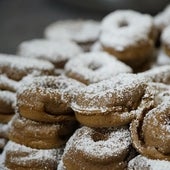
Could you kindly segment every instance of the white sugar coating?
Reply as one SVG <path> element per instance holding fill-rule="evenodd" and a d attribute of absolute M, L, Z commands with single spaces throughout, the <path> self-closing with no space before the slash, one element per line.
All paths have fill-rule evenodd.
<path fill-rule="evenodd" d="M 62 160 L 61 160 L 58 165 L 57 170 L 66 170 L 66 167 L 64 165 Z"/>
<path fill-rule="evenodd" d="M 0 138 L 0 149 L 4 148 L 5 145 L 7 141 L 5 138 Z"/>
<path fill-rule="evenodd" d="M 13 81 L 15 80 L 10 79 L 6 76 L 4 75 L 0 75 L 0 89 L 8 90 L 11 91 L 16 92 L 19 87 L 20 83 L 17 81 Z"/>
<path fill-rule="evenodd" d="M 7 151 L 12 152 L 10 151 L 14 152 L 18 152 L 23 153 L 21 152 L 25 153 L 23 152 L 29 153 L 29 155 L 17 158 L 17 157 L 15 158 L 14 156 L 13 161 L 16 161 L 23 162 L 22 164 L 26 163 L 26 161 L 32 160 L 36 160 L 40 161 L 40 160 L 44 161 L 49 159 L 52 160 L 57 161 L 59 156 L 60 157 L 61 157 L 61 153 L 63 149 L 47 149 L 49 150 L 45 149 L 35 149 L 19 144 L 16 143 L 12 141 L 8 141 L 8 142 L 5 147 L 4 150 L 4 152 L 9 152 Z"/>
<path fill-rule="evenodd" d="M 0 67 L 6 66 L 11 68 L 16 69 L 22 70 L 29 69 L 31 68 L 37 70 L 35 69 L 42 70 L 47 69 L 51 70 L 55 68 L 54 67 L 50 62 L 36 59 L 28 58 L 22 58 L 18 56 L 14 55 L 2 54 L 0 54 Z"/>
<path fill-rule="evenodd" d="M 46 38 L 57 40 L 60 39 L 67 39 L 72 40 L 79 43 L 84 43 L 93 42 L 98 39 L 100 28 L 100 22 L 91 20 L 67 20 L 63 21 L 58 21 L 51 24 L 45 29 L 45 33 L 44 33 Z"/>
<path fill-rule="evenodd" d="M 118 10 L 111 13 L 105 17 L 104 18 L 102 22 L 100 40 L 101 44 L 106 47 L 114 48 L 119 51 L 122 51 L 130 46 L 133 46 L 142 41 L 148 41 L 149 39 L 149 35 L 153 26 L 153 20 L 151 16 L 146 14 L 141 14 L 141 13 L 130 10 Z"/>
<path fill-rule="evenodd" d="M 170 168 L 170 161 L 160 160 L 155 160 L 147 158 L 141 155 L 139 155 L 137 156 L 131 160 L 128 164 L 128 170 L 146 170 L 144 169 L 149 170 L 169 170 Z"/>
<path fill-rule="evenodd" d="M 128 66 L 122 62 L 117 60 L 116 58 L 104 52 L 91 52 L 87 53 L 81 54 L 76 58 L 72 59 L 66 64 L 65 68 L 66 74 L 75 74 L 79 77 L 82 77 L 85 81 L 86 79 L 89 83 L 93 83 L 101 81 L 112 77 L 120 73 L 132 72 L 132 69 Z"/>
<path fill-rule="evenodd" d="M 91 112 L 92 111 L 98 111 L 102 112 L 113 111 L 114 107 L 120 106 L 121 109 L 121 104 L 125 105 L 131 105 L 131 102 L 134 100 L 133 97 L 136 92 L 140 98 L 144 91 L 144 90 L 146 86 L 145 82 L 146 84 L 145 78 L 135 74 L 126 73 L 122 73 L 108 80 L 104 80 L 98 83 L 95 83 L 83 88 L 78 89 L 76 96 L 76 100 L 71 103 L 71 107 L 76 111 L 83 110 Z M 124 104 L 125 100 L 129 99 Z"/>
<path fill-rule="evenodd" d="M 168 5 L 167 5 L 165 9 L 159 13 L 154 17 L 154 23 L 157 28 L 161 31 L 167 26 L 170 25 L 170 4 Z"/>
<path fill-rule="evenodd" d="M 102 51 L 102 47 L 99 41 L 97 41 L 91 46 L 90 51 L 94 52 L 97 51 Z"/>
<path fill-rule="evenodd" d="M 165 66 L 156 67 L 146 71 L 138 74 L 139 75 L 145 78 L 147 80 L 145 81 L 155 82 L 159 82 L 167 84 L 170 84 L 170 67 L 169 65 L 165 65 Z"/>
<path fill-rule="evenodd" d="M 68 103 L 69 98 L 69 94 L 73 95 L 77 90 L 77 88 L 84 87 L 85 85 L 73 79 L 65 77 L 66 76 L 62 75 L 60 76 L 43 76 L 37 77 L 27 76 L 24 80 L 23 78 L 22 83 L 20 87 L 17 92 L 17 95 L 23 94 L 27 96 L 28 94 L 28 97 L 30 93 L 37 93 L 37 88 L 39 89 L 38 92 L 39 93 L 43 96 L 43 95 L 47 95 L 54 99 L 55 99 L 55 101 L 59 103 L 62 101 Z M 34 98 L 35 102 L 37 101 L 35 100 L 40 100 L 39 97 L 37 99 L 35 95 Z M 20 104 L 23 102 L 23 105 L 25 101 L 21 101 L 19 99 Z M 60 94 L 61 98 L 57 97 L 58 94 Z M 30 104 L 29 102 L 28 104 Z"/>
<path fill-rule="evenodd" d="M 63 61 L 68 60 L 75 57 L 79 54 L 82 53 L 82 49 L 76 44 L 75 43 L 68 40 L 50 41 L 51 40 L 39 39 L 32 39 L 34 40 L 25 41 L 20 44 L 18 48 L 18 54 L 24 57 L 32 58 L 36 58 L 48 60 L 53 63 L 59 62 Z"/>
<path fill-rule="evenodd" d="M 4 138 L 8 138 L 8 132 L 11 125 L 11 122 L 9 122 L 5 124 L 4 123 L 0 123 L 0 137 Z"/>
<path fill-rule="evenodd" d="M 2 101 L 10 105 L 11 103 L 14 109 L 16 105 L 16 94 L 12 92 L 8 91 L 4 91 L 6 90 L 2 91 L 0 89 L 0 101 Z"/>
<path fill-rule="evenodd" d="M 87 127 L 83 126 L 83 127 L 77 130 L 69 140 L 66 145 L 63 156 L 71 149 L 73 149 L 73 152 L 83 152 L 86 156 L 88 159 L 88 156 L 93 158 L 93 157 L 101 159 L 103 159 L 115 156 L 116 157 L 121 155 L 127 151 L 128 153 L 129 146 L 130 148 L 131 142 L 130 133 L 128 129 L 124 128 L 119 128 L 121 129 L 116 128 L 112 128 L 108 129 L 108 138 L 105 140 L 101 140 L 95 141 L 93 138 L 94 133 L 97 133 L 91 128 Z"/>
<path fill-rule="evenodd" d="M 159 50 L 158 53 L 156 61 L 156 65 L 161 66 L 166 65 L 170 65 L 170 57 L 168 55 L 167 56 L 163 50 Z"/>
<path fill-rule="evenodd" d="M 170 26 L 167 26 L 163 31 L 161 35 L 161 40 L 163 44 L 164 45 L 168 45 L 166 46 L 170 47 Z"/>

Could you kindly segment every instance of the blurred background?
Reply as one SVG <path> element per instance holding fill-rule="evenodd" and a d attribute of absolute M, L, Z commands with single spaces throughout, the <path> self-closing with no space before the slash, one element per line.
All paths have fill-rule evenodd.
<path fill-rule="evenodd" d="M 21 42 L 27 40 L 34 38 L 39 38 L 43 37 L 43 32 L 45 27 L 51 23 L 58 20 L 69 19 L 76 19 L 80 18 L 85 19 L 90 19 L 101 20 L 106 14 L 117 9 L 133 9 L 145 13 L 149 13 L 154 16 L 156 14 L 160 11 L 162 11 L 169 2 L 169 0 L 144 0 L 140 1 L 136 0 L 0 0 L 0 53 L 15 53 L 17 45 Z"/>

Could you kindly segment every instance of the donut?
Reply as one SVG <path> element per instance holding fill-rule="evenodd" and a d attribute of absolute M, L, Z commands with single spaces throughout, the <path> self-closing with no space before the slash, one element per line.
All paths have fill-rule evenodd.
<path fill-rule="evenodd" d="M 58 148 L 62 146 L 67 140 L 74 131 L 77 126 L 77 122 L 75 121 L 67 121 L 60 123 L 43 123 L 30 120 L 20 116 L 17 114 L 13 119 L 12 123 L 11 121 L 11 126 L 9 130 L 9 139 L 17 143 L 19 143 L 32 148 L 39 149 L 47 149 Z"/>
<path fill-rule="evenodd" d="M 145 80 L 149 82 L 155 82 L 167 84 L 170 84 L 170 67 L 167 65 L 164 66 L 156 67 L 141 73 L 138 73 L 139 76 L 144 77 Z"/>
<path fill-rule="evenodd" d="M 3 138 L 0 138 L 0 154 L 3 150 L 3 149 L 7 142 L 7 139 Z"/>
<path fill-rule="evenodd" d="M 0 89 L 3 90 L 14 92 L 16 92 L 20 85 L 21 84 L 17 81 L 10 79 L 6 76 L 4 75 L 0 75 Z"/>
<path fill-rule="evenodd" d="M 158 30 L 160 34 L 169 24 L 170 26 L 170 5 L 167 5 L 165 9 L 157 14 L 154 18 L 154 24 Z"/>
<path fill-rule="evenodd" d="M 147 112 L 138 115 L 136 119 L 132 120 L 131 126 L 130 127 L 132 142 L 133 145 L 140 154 L 151 159 L 155 159 L 166 160 L 170 161 L 170 137 L 169 139 L 170 133 L 169 126 L 170 120 L 169 122 L 170 112 L 169 114 L 170 106 L 170 102 L 169 104 L 170 96 L 170 87 L 165 85 L 161 85 L 160 87 L 154 88 L 152 89 L 153 93 L 154 97 L 153 95 L 154 103 L 155 107 Z"/>
<path fill-rule="evenodd" d="M 131 122 L 132 119 L 134 118 L 138 111 L 140 112 L 147 107 L 150 107 L 149 99 L 145 102 L 149 103 L 146 106 L 142 105 L 142 98 L 145 92 L 146 85 L 144 79 L 134 74 L 122 73 L 110 79 L 101 81 L 102 82 L 92 84 L 86 87 L 79 89 L 75 94 L 74 98 L 71 103 L 71 107 L 75 112 L 76 117 L 79 122 L 84 125 L 91 127 L 109 127 L 125 125 Z"/>
<path fill-rule="evenodd" d="M 7 122 L 9 123 L 0 123 L 0 138 L 3 138 L 8 139 L 9 127 L 10 129 L 11 122 Z"/>
<path fill-rule="evenodd" d="M 91 20 L 67 20 L 63 21 L 58 21 L 51 24 L 46 28 L 44 33 L 46 38 L 54 40 L 65 39 L 71 40 L 75 42 L 81 46 L 86 51 L 88 51 L 90 47 L 98 38 L 100 30 L 100 22 Z"/>
<path fill-rule="evenodd" d="M 170 57 L 165 53 L 163 49 L 160 49 L 158 52 L 156 60 L 153 64 L 153 67 L 162 66 L 166 65 L 170 65 Z"/>
<path fill-rule="evenodd" d="M 9 122 L 14 114 L 16 102 L 16 97 L 15 93 L 7 91 L 0 91 L 0 123 L 5 123 Z"/>
<path fill-rule="evenodd" d="M 170 57 L 170 39 L 169 41 L 170 35 L 169 36 L 170 32 L 170 26 L 167 26 L 163 31 L 161 37 L 162 47 L 166 54 Z"/>
<path fill-rule="evenodd" d="M 75 120 L 74 113 L 70 107 L 70 103 L 72 98 L 73 93 L 75 93 L 77 89 L 78 88 L 84 86 L 82 83 L 77 82 L 77 81 L 70 78 L 68 78 L 64 76 L 41 76 L 39 77 L 33 78 L 32 81 L 29 79 L 25 81 L 25 85 L 24 85 L 18 90 L 17 95 L 18 101 L 17 99 L 18 112 L 24 117 L 35 121 L 50 122 L 54 122 L 52 123 L 59 122 L 69 120 Z M 28 84 L 26 82 L 29 81 Z"/>
<path fill-rule="evenodd" d="M 9 141 L 5 147 L 4 150 L 2 154 L 3 156 L 1 162 L 2 162 L 0 166 L 3 170 L 11 170 L 9 169 L 16 170 L 38 170 L 36 169 L 43 170 L 56 170 L 56 168 L 58 164 L 58 159 L 61 157 L 62 149 L 43 149 L 45 150 L 37 149 L 33 149 L 29 147 L 27 147 L 23 145 L 18 144 L 12 141 Z"/>
<path fill-rule="evenodd" d="M 73 58 L 79 54 L 82 53 L 82 49 L 76 44 L 75 43 L 68 40 L 52 41 L 47 40 L 43 39 L 35 39 L 31 40 L 25 41 L 20 44 L 18 48 L 18 55 L 28 58 L 32 58 L 43 59 L 49 61 L 54 64 L 56 68 L 63 68 L 65 64 L 69 59 Z"/>
<path fill-rule="evenodd" d="M 151 16 L 145 14 L 145 15 L 135 11 L 129 10 L 117 10 L 104 17 L 101 24 L 101 33 L 99 39 L 101 44 L 104 51 L 106 51 L 115 56 L 120 60 L 131 66 L 131 67 L 135 68 L 140 66 L 150 58 L 153 54 L 154 41 L 153 20 Z"/>
<path fill-rule="evenodd" d="M 170 169 L 170 163 L 169 161 L 161 160 L 156 160 L 150 159 L 141 155 L 139 155 L 137 156 L 128 163 L 128 167 L 127 170 L 145 170 L 143 169 L 150 170 L 166 170 Z"/>
<path fill-rule="evenodd" d="M 65 65 L 65 74 L 69 77 L 77 80 L 83 83 L 88 85 L 89 84 L 96 83 L 103 80 L 110 78 L 120 73 L 127 72 L 132 72 L 132 70 L 130 67 L 123 63 L 119 61 L 115 58 L 108 54 L 104 52 L 91 52 L 87 53 L 81 54 L 76 58 L 72 59 Z"/>
<path fill-rule="evenodd" d="M 54 68 L 54 67 L 50 62 L 46 61 L 39 60 L 35 59 L 26 58 L 22 58 L 14 55 L 0 54 L 0 74 L 5 75 L 10 79 L 17 81 L 21 80 L 23 77 L 29 74 L 39 75 L 42 74 L 53 74 Z"/>
<path fill-rule="evenodd" d="M 124 127 L 120 128 L 115 128 L 97 129 L 93 129 L 84 126 L 77 130 L 69 140 L 66 145 L 62 158 L 63 163 L 67 170 L 83 169 L 86 170 L 91 169 L 96 170 L 100 170 L 104 169 L 111 170 L 114 168 L 116 170 L 120 169 L 124 170 L 127 165 L 127 164 L 126 160 L 130 150 L 131 144 L 130 133 L 128 129 Z"/>

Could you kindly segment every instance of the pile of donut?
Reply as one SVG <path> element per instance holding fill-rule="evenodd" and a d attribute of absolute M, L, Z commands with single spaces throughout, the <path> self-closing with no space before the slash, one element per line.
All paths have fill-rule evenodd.
<path fill-rule="evenodd" d="M 170 169 L 170 4 L 165 10 L 153 17 L 149 15 L 130 10 L 117 10 L 104 17 L 101 22 L 90 20 L 74 20 L 58 21 L 48 26 L 44 32 L 45 38 L 26 41 L 19 44 L 16 55 L 0 54 L 0 169 L 5 170 L 94 170 L 164 170 Z"/>

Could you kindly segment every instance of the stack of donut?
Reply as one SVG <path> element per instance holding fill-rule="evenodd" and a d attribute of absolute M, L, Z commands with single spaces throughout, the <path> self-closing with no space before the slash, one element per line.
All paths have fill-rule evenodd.
<path fill-rule="evenodd" d="M 17 49 L 17 56 L 12 55 L 0 54 L 0 148 L 2 152 L 0 156 L 0 169 L 9 170 L 87 170 L 91 169 L 96 170 L 161 170 L 170 169 L 170 71 L 170 43 L 169 39 L 170 27 L 170 9 L 168 5 L 165 10 L 154 17 L 131 10 L 117 10 L 107 15 L 101 22 L 89 20 L 74 20 L 58 21 L 48 26 L 45 30 L 45 39 L 35 39 L 22 42 Z"/>
<path fill-rule="evenodd" d="M 73 95 L 76 89 L 84 85 L 72 79 L 67 78 L 63 76 L 55 77 L 57 76 L 41 76 L 39 77 L 31 78 L 29 77 L 24 79 L 23 85 L 17 93 L 17 105 L 16 114 L 12 120 L 8 135 L 10 140 L 4 149 L 3 153 L 4 157 L 3 163 L 4 167 L 11 169 L 15 169 L 19 170 L 26 169 L 56 169 L 58 162 L 62 152 L 63 146 L 67 140 L 77 127 L 77 122 L 75 118 L 72 110 L 69 104 L 72 99 L 72 93 Z"/>
<path fill-rule="evenodd" d="M 35 76 L 35 75 L 48 74 L 52 74 L 54 69 L 53 65 L 51 63 L 44 61 L 40 61 L 40 62 L 36 59 L 30 59 L 24 58 L 26 59 L 21 59 L 20 57 L 13 55 L 0 54 L 0 148 L 1 150 L 4 146 L 8 138 L 8 123 L 11 119 L 13 117 L 16 103 L 16 92 L 23 78 L 24 77 L 31 74 Z"/>

